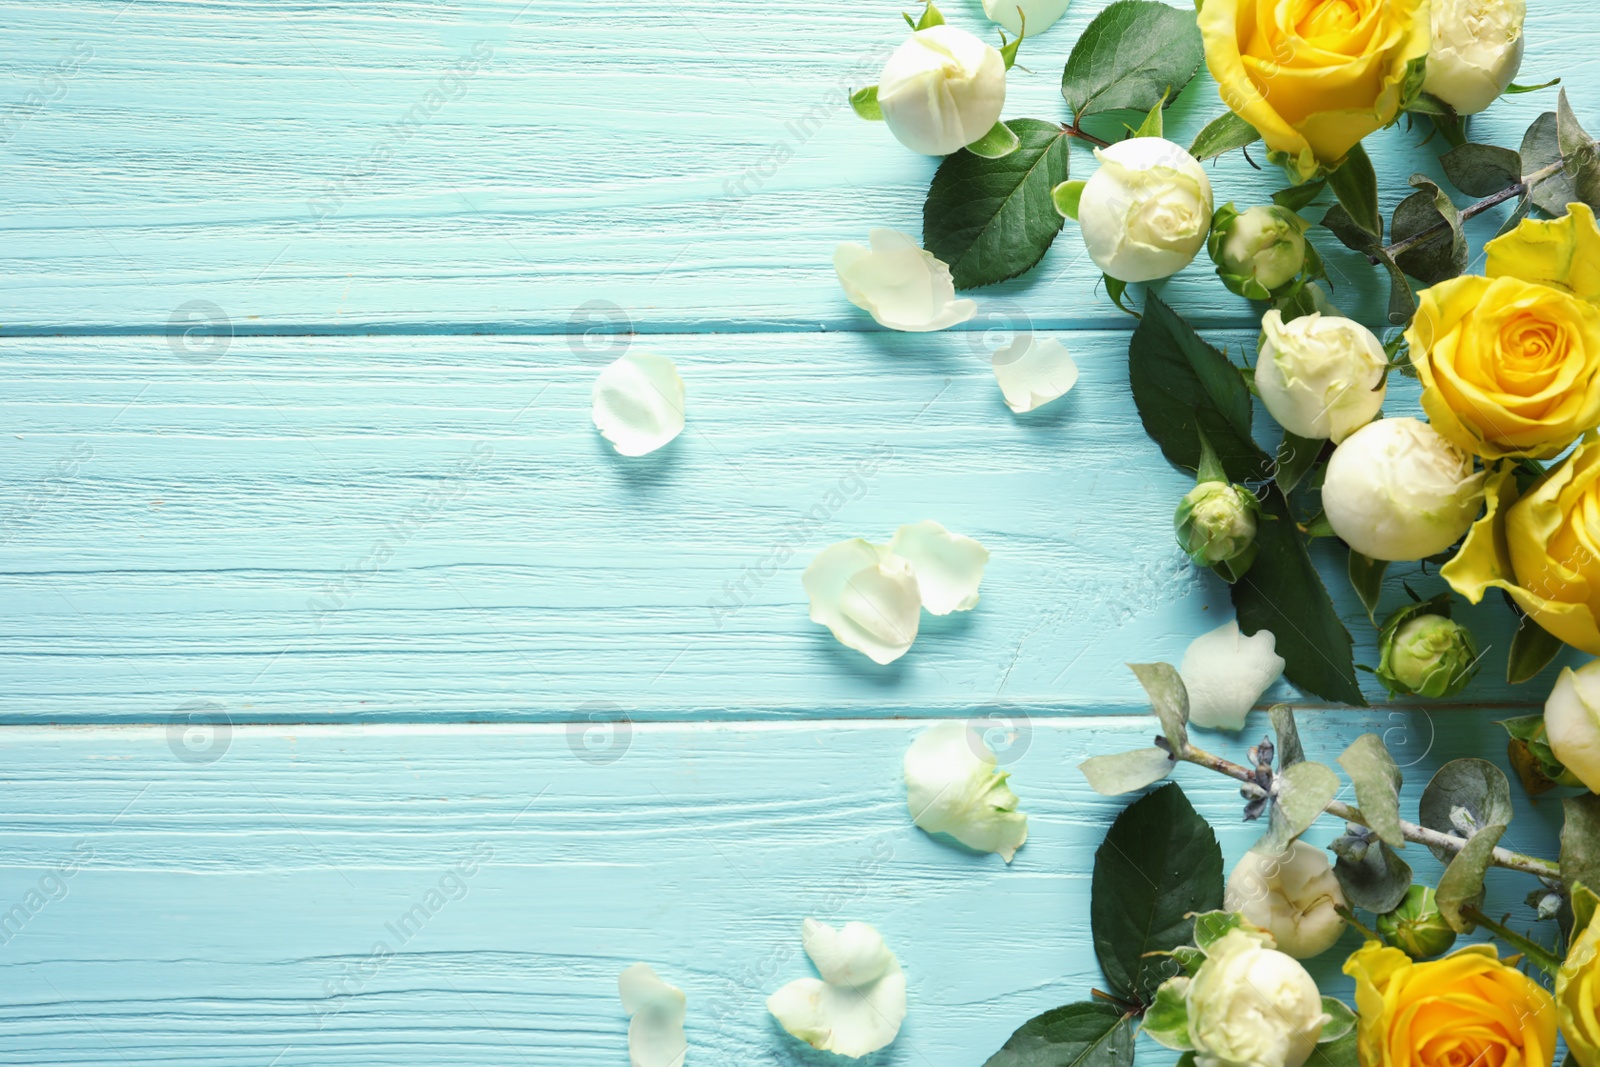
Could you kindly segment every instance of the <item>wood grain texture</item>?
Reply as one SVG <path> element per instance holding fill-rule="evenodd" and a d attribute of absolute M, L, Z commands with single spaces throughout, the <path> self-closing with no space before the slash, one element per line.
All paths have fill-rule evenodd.
<path fill-rule="evenodd" d="M 690 1065 L 822 1064 L 766 1017 L 765 994 L 810 971 L 797 942 L 802 917 L 869 921 L 880 927 L 909 974 L 909 1018 L 897 1042 L 870 1063 L 904 1066 L 979 1064 L 1029 1015 L 1085 994 L 1098 980 L 1087 927 L 1087 887 L 1094 849 L 1122 802 L 1089 794 L 1073 766 L 1084 757 L 1143 744 L 1155 720 L 1144 717 L 1019 722 L 1002 754 L 1030 818 L 1030 838 L 1011 866 L 928 837 L 908 822 L 899 763 L 917 724 L 642 725 L 590 748 L 564 727 L 252 727 L 213 738 L 204 763 L 161 727 L 10 729 L 0 736 L 0 912 L 42 897 L 0 943 L 0 1056 L 6 1063 L 268 1065 L 623 1065 L 626 1021 L 616 1000 L 616 973 L 635 960 L 648 961 L 689 996 Z M 1497 743 L 1485 714 L 1374 715 L 1406 769 L 1408 812 L 1432 768 Z M 1239 822 L 1239 798 L 1217 778 L 1183 767 L 1180 779 L 1219 834 L 1230 867 L 1259 831 Z M 1308 714 L 1300 718 L 1309 754 L 1331 759 L 1362 727 L 1343 716 Z M 1521 800 L 1507 842 L 1533 848 L 1553 836 L 1560 807 Z M 1495 872 L 1489 908 L 1528 929 L 1527 877 Z M 1349 993 L 1337 965 L 1357 937 L 1311 964 L 1328 991 Z M 1406 850 L 1423 876 L 1438 874 L 1431 855 Z M 1236 756 L 1244 743 L 1211 735 L 1206 743 Z M 1140 1062 L 1171 1062 L 1146 1040 Z M 1257 716 L 1242 737 L 1259 737 L 1267 725 Z"/>
<path fill-rule="evenodd" d="M 401 0 L 352 6 L 300 5 L 289 20 L 274 2 L 64 2 L 11 4 L 0 59 L 16 103 L 1 126 L 0 267 L 7 277 L 0 331 L 18 333 L 161 331 L 194 318 L 225 316 L 238 332 L 495 331 L 563 332 L 614 319 L 644 330 L 874 329 L 840 294 L 829 262 L 834 245 L 883 224 L 920 234 L 922 200 L 936 163 L 900 147 L 882 126 L 852 117 L 844 90 L 872 83 L 904 29 L 896 7 L 823 0 L 781 10 L 747 0 L 685 0 L 649 10 L 566 3 Z M 1038 271 L 981 295 L 1024 298 L 1041 324 L 1120 328 L 1070 223 Z M 1577 2 L 1531 4 L 1524 81 L 1561 75 L 1581 110 L 1600 88 L 1587 13 Z M 1008 117 L 1066 118 L 1058 77 L 1072 42 L 1103 5 L 1085 1 L 1024 49 L 1009 84 Z M 1390 130 L 1371 139 L 1390 210 L 1417 169 L 1438 178 L 1437 141 L 1419 150 L 1424 133 Z M 1248 325 L 1253 312 L 1200 267 L 1163 286 L 1172 302 L 1214 325 Z M 1348 310 L 1381 319 L 1380 279 L 1353 254 L 1330 244 L 1329 266 Z M 1550 92 L 1506 99 L 1473 123 L 1476 137 L 1516 147 L 1529 120 L 1555 104 Z M 1283 176 L 1253 169 L 1236 153 L 1213 172 L 1221 200 L 1261 203 Z M 1184 143 L 1221 110 L 1213 83 L 1202 73 L 1170 112 L 1168 134 Z M 993 36 L 974 0 L 950 10 L 953 23 Z M 1090 174 L 1093 157 L 1074 146 L 1075 173 Z M 1111 116 L 1095 127 L 1113 137 L 1120 128 Z M 1472 227 L 1482 237 L 1497 223 L 1487 216 Z"/>

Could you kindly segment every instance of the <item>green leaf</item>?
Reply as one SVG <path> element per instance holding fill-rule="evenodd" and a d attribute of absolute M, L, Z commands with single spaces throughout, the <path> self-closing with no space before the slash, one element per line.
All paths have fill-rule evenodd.
<path fill-rule="evenodd" d="M 1441 157 L 1440 162 L 1451 183 L 1465 195 L 1480 198 L 1491 196 L 1520 182 L 1523 171 L 1522 159 L 1518 152 L 1495 145 L 1468 143 L 1453 149 Z"/>
<path fill-rule="evenodd" d="M 1162 112 L 1168 101 L 1171 91 L 1163 92 L 1161 98 L 1149 111 L 1138 129 L 1131 131 L 1134 137 L 1152 137 L 1159 138 L 1163 137 L 1164 124 Z"/>
<path fill-rule="evenodd" d="M 1396 256 L 1396 263 L 1407 273 L 1429 286 L 1458 276 L 1465 270 L 1468 259 L 1467 243 L 1461 228 L 1460 214 L 1446 194 L 1422 174 L 1412 176 L 1411 184 L 1420 191 L 1404 199 L 1395 209 L 1390 236 L 1395 243 L 1410 239 L 1441 224 L 1446 228 Z"/>
<path fill-rule="evenodd" d="M 1345 1003 L 1333 997 L 1322 996 L 1323 1011 L 1331 1018 L 1325 1023 L 1318 1044 L 1325 1044 L 1337 1041 L 1353 1031 L 1357 1023 L 1356 1013 Z"/>
<path fill-rule="evenodd" d="M 1560 837 L 1560 867 L 1563 880 L 1568 884 L 1600 885 L 1600 796 L 1586 794 L 1582 796 L 1563 798 L 1564 821 Z"/>
<path fill-rule="evenodd" d="M 1415 295 L 1402 270 L 1386 251 L 1380 248 L 1373 254 L 1390 275 L 1391 289 L 1388 317 L 1391 324 L 1401 326 L 1408 325 L 1416 311 L 1417 304 Z"/>
<path fill-rule="evenodd" d="M 1582 884 L 1569 886 L 1571 894 L 1571 904 L 1573 912 L 1573 938 L 1574 942 L 1592 922 L 1597 910 L 1600 910 L 1600 896 Z"/>
<path fill-rule="evenodd" d="M 1581 786 L 1556 757 L 1548 742 L 1543 717 L 1541 713 L 1502 720 L 1498 723 L 1508 732 L 1508 759 L 1529 796 L 1536 796 L 1560 785 Z"/>
<path fill-rule="evenodd" d="M 956 288 L 968 289 L 1003 281 L 1021 274 L 1038 263 L 1064 224 L 1050 193 L 1068 177 L 1067 139 L 1057 123 L 1017 118 L 1006 123 L 1019 139 L 1019 149 L 999 159 L 988 159 L 965 151 L 952 154 L 941 163 L 931 184 L 924 209 L 924 242 L 927 250 L 950 265 Z"/>
<path fill-rule="evenodd" d="M 1255 541 L 1259 551 L 1250 570 L 1229 588 L 1242 632 L 1250 636 L 1264 629 L 1276 635 L 1276 653 L 1286 661 L 1285 676 L 1300 689 L 1333 701 L 1364 707 L 1366 703 L 1357 680 L 1352 653 L 1352 642 L 1310 558 L 1305 537 L 1299 531 L 1283 494 L 1272 487 L 1261 491 L 1262 513 Z"/>
<path fill-rule="evenodd" d="M 984 1067 L 1130 1067 L 1134 1057 L 1134 1023 L 1131 1017 L 1107 1004 L 1085 1000 L 1059 1007 L 1035 1017 L 1016 1030 L 999 1051 L 986 1061 Z"/>
<path fill-rule="evenodd" d="M 1143 318 L 1140 313 L 1125 302 L 1128 283 L 1104 274 L 1103 279 L 1108 295 L 1115 305 L 1122 311 L 1136 319 Z"/>
<path fill-rule="evenodd" d="M 1404 848 L 1405 840 L 1401 825 L 1399 797 L 1402 780 L 1401 772 L 1380 736 L 1374 733 L 1366 733 L 1357 738 L 1337 760 L 1353 783 L 1357 804 L 1368 825 L 1381 840 L 1395 849 Z"/>
<path fill-rule="evenodd" d="M 1168 663 L 1128 664 L 1150 698 L 1152 709 L 1161 722 L 1164 736 L 1174 753 L 1182 754 L 1187 748 L 1187 726 L 1189 715 L 1189 704 L 1186 688 L 1177 670 Z"/>
<path fill-rule="evenodd" d="M 1020 138 L 1003 122 L 998 122 L 982 138 L 965 146 L 968 152 L 986 159 L 1000 159 L 1016 151 L 1020 146 Z"/>
<path fill-rule="evenodd" d="M 875 84 L 856 91 L 850 95 L 849 101 L 852 108 L 859 117 L 871 121 L 883 121 L 883 115 L 878 100 L 878 88 Z"/>
<path fill-rule="evenodd" d="M 1533 85 L 1524 85 L 1513 83 L 1503 90 L 1502 95 L 1518 95 L 1538 91 L 1559 85 L 1562 80 L 1559 76 L 1544 83 Z"/>
<path fill-rule="evenodd" d="M 1221 908 L 1223 899 L 1223 857 L 1212 830 L 1176 785 L 1167 785 L 1136 801 L 1117 818 L 1096 854 L 1092 883 L 1091 924 L 1096 953 L 1106 978 L 1116 995 L 1148 1005 L 1161 983 L 1180 969 L 1171 958 L 1146 954 L 1172 951 L 1191 942 L 1192 914 Z"/>
<path fill-rule="evenodd" d="M 1557 122 L 1557 142 L 1563 157 L 1570 159 L 1591 151 L 1593 146 L 1593 140 L 1579 122 L 1571 108 L 1565 88 L 1558 95 Z"/>
<path fill-rule="evenodd" d="M 1558 120 L 1556 112 L 1546 112 L 1538 117 L 1528 129 L 1522 143 L 1520 153 L 1523 163 L 1524 178 L 1563 158 L 1558 139 Z M 1567 204 L 1578 199 L 1572 180 L 1566 173 L 1559 172 L 1540 181 L 1531 189 L 1530 196 L 1534 206 L 1551 215 L 1558 217 L 1567 213 Z"/>
<path fill-rule="evenodd" d="M 1275 704 L 1269 710 L 1269 716 L 1274 734 L 1277 740 L 1277 760 L 1280 769 L 1285 769 L 1305 760 L 1304 750 L 1298 731 L 1293 709 L 1289 704 Z"/>
<path fill-rule="evenodd" d="M 1145 429 L 1171 463 L 1192 470 L 1199 469 L 1201 432 L 1217 454 L 1231 481 L 1245 483 L 1269 476 L 1269 460 L 1251 437 L 1251 402 L 1249 392 L 1234 365 L 1201 338 L 1181 317 L 1152 293 L 1145 301 L 1145 315 L 1129 340 L 1129 373 L 1133 396 Z"/>
<path fill-rule="evenodd" d="M 1137 791 L 1167 777 L 1176 766 L 1175 761 L 1165 750 L 1155 747 L 1093 757 L 1080 764 L 1078 768 L 1093 789 L 1102 796 L 1113 796 Z"/>
<path fill-rule="evenodd" d="M 1289 494 L 1317 464 L 1326 442 L 1322 440 L 1303 438 L 1286 431 L 1277 452 L 1275 481 L 1283 494 Z M 1298 292 L 1305 293 L 1309 290 L 1303 286 Z"/>
<path fill-rule="evenodd" d="M 1352 549 L 1349 553 L 1347 569 L 1350 582 L 1362 603 L 1371 622 L 1375 625 L 1375 612 L 1380 599 L 1383 581 L 1389 562 L 1368 558 Z"/>
<path fill-rule="evenodd" d="M 1148 111 L 1167 94 L 1175 97 L 1195 74 L 1203 57 L 1203 44 L 1194 13 L 1149 0 L 1116 0 L 1088 25 L 1070 54 L 1063 73 L 1062 93 L 1073 113 L 1075 123 L 1089 115 L 1120 109 Z"/>
<path fill-rule="evenodd" d="M 1320 196 L 1327 186 L 1326 180 L 1316 180 L 1274 192 L 1271 198 L 1275 204 L 1297 212 L 1309 206 Z"/>
<path fill-rule="evenodd" d="M 1478 829 L 1495 824 L 1503 826 L 1509 823 L 1512 813 L 1509 784 L 1505 774 L 1489 761 L 1477 758 L 1464 758 L 1449 762 L 1439 769 L 1425 789 L 1419 803 L 1419 822 L 1427 828 L 1458 836 L 1466 836 L 1466 828 L 1456 824 L 1455 812 L 1464 811 Z M 1451 850 L 1429 846 L 1440 862 L 1450 861 Z"/>
<path fill-rule="evenodd" d="M 1145 1013 L 1140 1031 L 1165 1047 L 1181 1051 L 1190 1050 L 1194 1047 L 1189 1039 L 1189 1023 L 1185 993 L 1189 982 L 1185 980 L 1180 982 L 1166 982 L 1158 989 L 1153 1003 Z"/>
<path fill-rule="evenodd" d="M 1523 613 L 1511 641 L 1507 664 L 1507 681 L 1511 684 L 1520 684 L 1530 680 L 1543 671 L 1558 655 L 1563 646 L 1562 642 L 1539 626 L 1532 617 Z"/>
<path fill-rule="evenodd" d="M 1259 940 L 1264 939 L 1264 932 L 1248 924 L 1240 913 L 1233 911 L 1216 910 L 1199 914 L 1194 917 L 1194 941 L 1201 954 L 1208 953 L 1212 947 L 1233 930 L 1244 929 Z"/>
<path fill-rule="evenodd" d="M 909 14 L 902 14 L 914 31 L 945 24 L 945 20 L 938 8 L 929 0 L 919 19 L 913 22 Z"/>
<path fill-rule="evenodd" d="M 1261 140 L 1259 132 L 1246 121 L 1230 111 L 1223 114 L 1206 125 L 1196 137 L 1188 152 L 1195 158 L 1202 161 L 1217 157 L 1229 151 L 1246 147 Z"/>
<path fill-rule="evenodd" d="M 1491 823 L 1474 833 L 1463 848 L 1450 862 L 1439 882 L 1436 897 L 1440 912 L 1450 926 L 1459 933 L 1470 932 L 1475 924 L 1462 913 L 1467 907 L 1480 907 L 1484 896 L 1484 878 L 1491 862 L 1493 851 L 1506 828 L 1505 823 Z"/>
<path fill-rule="evenodd" d="M 1083 189 L 1087 182 L 1080 180 L 1059 183 L 1052 191 L 1052 199 L 1058 213 L 1066 218 L 1077 219 Z"/>
<path fill-rule="evenodd" d="M 1344 163 L 1329 175 L 1328 182 L 1352 222 L 1362 230 L 1381 242 L 1383 231 L 1383 225 L 1379 202 L 1377 180 L 1373 166 L 1363 147 L 1359 143 L 1350 150 Z"/>
<path fill-rule="evenodd" d="M 1343 1036 L 1331 1042 L 1317 1044 L 1306 1063 L 1306 1067 L 1359 1067 L 1358 1031 L 1352 1030 Z"/>
<path fill-rule="evenodd" d="M 1340 784 L 1337 774 L 1325 764 L 1313 761 L 1304 761 L 1285 768 L 1277 775 L 1275 796 L 1268 829 L 1252 847 L 1251 851 L 1270 856 L 1279 856 L 1324 813 L 1327 805 L 1339 792 Z"/>
<path fill-rule="evenodd" d="M 1380 840 L 1373 839 L 1358 859 L 1339 854 L 1332 869 L 1350 905 L 1378 914 L 1384 914 L 1399 905 L 1413 881 L 1413 870 L 1394 850 Z"/>

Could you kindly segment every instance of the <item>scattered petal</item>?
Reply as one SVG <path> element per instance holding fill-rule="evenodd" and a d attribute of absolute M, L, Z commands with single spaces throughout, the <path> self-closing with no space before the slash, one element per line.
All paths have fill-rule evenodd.
<path fill-rule="evenodd" d="M 990 557 L 988 550 L 976 540 L 951 533 L 936 521 L 926 521 L 900 526 L 889 546 L 889 551 L 909 562 L 914 570 L 924 606 L 931 614 L 940 615 L 969 610 L 977 604 L 984 567 Z"/>
<path fill-rule="evenodd" d="M 976 312 L 975 300 L 957 299 L 949 266 L 921 248 L 910 236 L 888 228 L 875 228 L 870 233 L 871 249 L 847 241 L 837 246 L 833 263 L 849 301 L 869 313 L 882 326 L 900 331 L 923 332 L 942 330 L 972 318 Z"/>
<path fill-rule="evenodd" d="M 685 1060 L 687 1045 L 684 1029 L 686 998 L 681 990 L 660 980 L 651 967 L 643 963 L 635 963 L 622 972 L 617 983 L 624 1011 L 632 1017 L 629 1027 L 629 1057 L 632 1067 L 681 1067 Z"/>
<path fill-rule="evenodd" d="M 992 367 L 1008 407 L 1015 413 L 1023 413 L 1037 409 L 1064 395 L 1073 388 L 1079 377 L 1078 367 L 1060 342 L 1054 339 L 1040 339 L 1030 333 L 1020 332 L 1009 343 L 995 350 L 992 356 Z"/>
<path fill-rule="evenodd" d="M 1275 653 L 1275 635 L 1264 629 L 1249 637 L 1243 636 L 1235 619 L 1193 640 L 1186 650 L 1179 670 L 1188 694 L 1191 723 L 1198 726 L 1239 731 L 1244 726 L 1246 715 L 1269 687 L 1280 677 L 1286 662 Z"/>
<path fill-rule="evenodd" d="M 1114 796 L 1136 791 L 1167 777 L 1176 765 L 1165 750 L 1154 747 L 1094 757 L 1079 764 L 1078 768 L 1093 789 L 1101 795 Z"/>
<path fill-rule="evenodd" d="M 945 833 L 975 851 L 998 853 L 1008 864 L 1027 837 L 1027 816 L 1017 811 L 1018 798 L 1006 784 L 1010 773 L 997 770 L 995 756 L 979 734 L 963 722 L 949 721 L 937 724 L 916 739 L 905 754 L 904 763 L 908 808 L 916 825 L 931 833 Z"/>
<path fill-rule="evenodd" d="M 669 358 L 649 353 L 630 352 L 603 368 L 594 386 L 592 415 L 594 423 L 604 437 L 613 444 L 617 452 L 626 456 L 641 456 L 656 450 L 674 439 L 684 428 L 685 388 L 674 364 Z"/>
<path fill-rule="evenodd" d="M 809 598 L 811 620 L 829 628 L 838 641 L 883 665 L 895 661 L 909 649 L 918 631 L 922 598 L 912 564 L 884 547 L 858 538 L 837 543 L 821 551 L 802 575 L 802 582 Z"/>
<path fill-rule="evenodd" d="M 857 1059 L 889 1044 L 896 1037 L 906 1012 L 906 983 L 900 965 L 873 926 L 853 921 L 839 929 L 810 918 L 803 923 L 802 942 L 823 979 L 805 978 L 789 983 L 767 998 L 767 1008 L 788 1033 L 821 1050 Z"/>

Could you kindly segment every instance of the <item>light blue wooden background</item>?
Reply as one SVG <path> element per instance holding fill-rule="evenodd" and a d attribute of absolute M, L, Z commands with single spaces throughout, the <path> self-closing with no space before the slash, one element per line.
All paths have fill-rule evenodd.
<path fill-rule="evenodd" d="M 1027 1016 L 1081 994 L 1096 980 L 1086 932 L 1089 860 L 1118 804 L 1086 793 L 1072 764 L 1139 743 L 1151 730 L 1124 661 L 1178 658 L 1191 637 L 1229 617 L 1226 589 L 1184 564 L 1167 525 L 1184 483 L 1141 433 L 1125 389 L 1126 320 L 1103 299 L 1070 225 L 1039 271 L 978 295 L 984 314 L 969 330 L 932 336 L 884 335 L 841 297 L 829 261 L 834 244 L 885 224 L 916 232 L 932 163 L 850 116 L 842 92 L 870 81 L 903 30 L 895 6 L 687 1 L 654 7 L 480 3 L 73 2 L 5 5 L 4 99 L 0 149 L 3 612 L 0 671 L 0 907 L 46 899 L 0 947 L 0 1063 L 623 1065 L 627 1058 L 615 973 L 641 958 L 690 993 L 691 1064 L 820 1064 L 764 1016 L 764 994 L 808 969 L 797 945 L 801 917 L 876 922 L 908 967 L 912 1013 L 881 1065 L 977 1065 Z M 840 648 L 806 620 L 798 573 L 823 544 L 931 516 L 994 550 L 978 611 L 928 623 L 910 656 L 883 670 Z M 922 720 L 954 715 L 995 727 L 1033 832 L 1012 868 L 932 841 L 907 824 L 898 760 Z M 1303 712 L 1309 748 L 1329 759 L 1363 729 L 1386 732 L 1417 789 L 1445 759 L 1503 751 L 1494 719 L 1541 703 L 1550 676 L 1514 692 L 1499 682 L 1506 633 L 1490 610 L 1471 615 L 1494 650 L 1470 704 Z M 616 458 L 588 423 L 594 372 L 630 343 L 670 354 L 688 382 L 689 430 L 665 452 L 637 462 Z M 1069 400 L 1022 418 L 1003 407 L 985 353 L 1015 327 L 1061 335 L 1084 372 Z M 1563 75 L 1589 125 L 1600 127 L 1593 32 L 1578 0 L 1533 0 L 1524 81 Z M 1058 70 L 1098 2 L 1086 1 L 1023 52 L 1006 115 L 1062 117 Z M 1254 313 L 1199 267 L 1164 285 L 1167 297 L 1222 343 L 1249 344 Z M 1439 173 L 1421 134 L 1392 130 L 1372 142 L 1391 208 L 1411 170 Z M 1224 781 L 1181 776 L 1235 858 L 1253 839 Z M 447 900 L 394 959 L 368 966 L 385 926 L 443 884 Z M 1375 323 L 1383 299 L 1363 265 L 1331 252 L 1339 303 Z M 1513 145 L 1549 95 L 1502 102 L 1476 126 L 1479 138 Z M 1213 172 L 1221 199 L 1257 203 L 1278 183 L 1235 156 Z M 1522 803 L 1510 844 L 1551 850 L 1559 808 Z M 1220 108 L 1202 76 L 1167 120 L 1182 141 Z M 1524 923 L 1523 880 L 1496 875 L 1494 902 Z M 1366 662 L 1371 630 L 1329 570 Z M 982 15 L 971 2 L 946 14 L 976 30 Z"/>

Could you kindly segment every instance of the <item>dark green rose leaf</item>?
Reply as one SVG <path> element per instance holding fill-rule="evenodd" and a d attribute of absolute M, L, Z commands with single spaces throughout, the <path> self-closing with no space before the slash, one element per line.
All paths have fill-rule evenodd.
<path fill-rule="evenodd" d="M 1383 581 L 1388 565 L 1387 561 L 1373 560 L 1351 549 L 1349 556 L 1347 570 L 1351 585 L 1361 601 L 1371 621 L 1375 623 L 1375 612 L 1380 599 Z"/>
<path fill-rule="evenodd" d="M 1507 664 L 1507 681 L 1511 684 L 1520 684 L 1530 680 L 1543 671 L 1555 658 L 1563 647 L 1562 642 L 1539 626 L 1530 615 L 1522 614 L 1511 642 Z"/>
<path fill-rule="evenodd" d="M 1215 119 L 1200 131 L 1188 151 L 1198 160 L 1207 160 L 1260 141 L 1260 133 L 1247 122 L 1230 111 Z"/>
<path fill-rule="evenodd" d="M 1195 74 L 1203 58 L 1203 44 L 1194 13 L 1149 0 L 1117 0 L 1098 15 L 1084 31 L 1068 58 L 1063 74 L 1062 92 L 1077 121 L 1088 115 L 1123 109 L 1148 111 L 1166 96 L 1175 97 Z"/>
<path fill-rule="evenodd" d="M 1272 199 L 1275 204 L 1297 212 L 1309 206 L 1323 193 L 1327 185 L 1326 180 L 1316 180 L 1281 190 L 1272 194 Z"/>
<path fill-rule="evenodd" d="M 1379 202 L 1377 178 L 1372 164 L 1362 145 L 1358 144 L 1349 153 L 1344 163 L 1329 175 L 1328 182 L 1352 222 L 1364 232 L 1381 242 L 1383 232 L 1383 225 Z"/>
<path fill-rule="evenodd" d="M 1104 1002 L 1084 1001 L 1059 1007 L 1035 1017 L 1016 1030 L 999 1051 L 985 1062 L 984 1067 L 1130 1067 L 1134 1059 L 1136 1020 Z"/>

